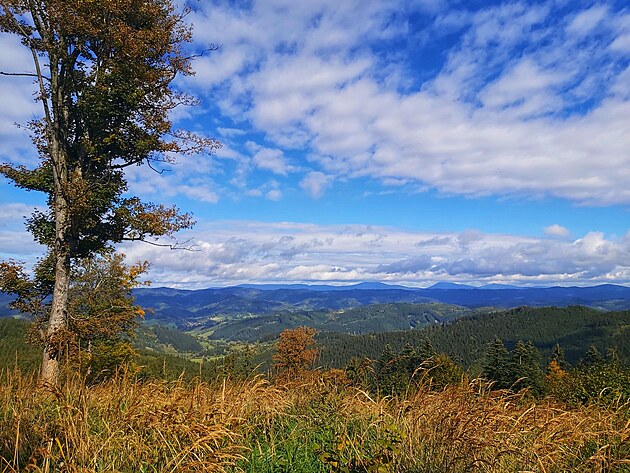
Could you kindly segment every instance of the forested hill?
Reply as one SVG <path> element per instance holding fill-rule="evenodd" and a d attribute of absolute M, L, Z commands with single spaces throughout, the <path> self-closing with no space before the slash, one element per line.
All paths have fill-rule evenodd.
<path fill-rule="evenodd" d="M 154 309 L 154 313 L 148 315 L 148 319 L 164 323 L 172 323 L 182 328 L 209 323 L 216 316 L 264 315 L 282 311 L 320 310 L 324 311 L 346 309 L 373 304 L 402 303 L 432 303 L 437 302 L 462 306 L 469 308 L 490 307 L 510 308 L 522 306 L 558 306 L 581 305 L 604 310 L 630 310 L 630 287 L 609 284 L 589 287 L 521 288 L 497 285 L 490 285 L 479 288 L 452 284 L 439 284 L 427 289 L 408 288 L 383 284 L 358 284 L 353 286 L 281 285 L 228 287 L 197 290 L 185 290 L 166 288 L 143 288 L 135 290 L 136 302 L 143 307 Z M 12 297 L 0 293 L 0 316 L 11 314 L 7 306 Z"/>
<path fill-rule="evenodd" d="M 255 342 L 275 339 L 279 333 L 286 329 L 293 329 L 300 326 L 308 326 L 323 331 L 358 334 L 415 329 L 423 328 L 432 324 L 441 324 L 451 322 L 461 317 L 469 317 L 481 312 L 487 312 L 494 309 L 470 309 L 457 305 L 437 303 L 422 304 L 402 303 L 391 303 L 389 304 L 376 304 L 338 311 L 286 311 L 270 314 L 222 321 L 211 327 L 210 338 L 215 339 Z"/>
<path fill-rule="evenodd" d="M 604 353 L 613 347 L 625 361 L 630 363 L 630 311 L 602 312 L 587 307 L 572 307 L 560 308 L 554 307 L 534 308 L 524 307 L 496 313 L 463 318 L 444 326 L 431 326 L 422 330 L 405 331 L 358 335 L 349 335 L 337 333 L 320 333 L 317 340 L 322 348 L 320 362 L 325 366 L 345 366 L 352 357 L 365 357 L 377 359 L 387 344 L 395 351 L 400 351 L 408 343 L 415 347 L 421 346 L 426 339 L 430 340 L 436 350 L 447 354 L 466 367 L 473 365 L 480 360 L 489 343 L 499 337 L 510 349 L 520 340 L 532 342 L 547 357 L 557 342 L 562 346 L 570 363 L 577 363 L 591 344 Z"/>
<path fill-rule="evenodd" d="M 581 305 L 604 310 L 630 310 L 630 287 L 614 285 L 604 285 L 588 287 L 514 288 L 496 287 L 474 288 L 467 286 L 442 285 L 424 289 L 394 287 L 382 285 L 359 285 L 346 287 L 314 286 L 291 286 L 233 287 L 196 290 L 182 290 L 166 288 L 143 288 L 135 291 L 136 300 L 141 306 L 153 308 L 155 312 L 149 319 L 177 324 L 181 329 L 196 324 L 202 324 L 217 316 L 258 315 L 286 311 L 320 310 L 324 311 L 345 309 L 372 304 L 401 303 L 426 303 L 437 302 L 462 306 L 470 308 L 489 307 L 510 308 L 524 306 L 558 306 Z"/>

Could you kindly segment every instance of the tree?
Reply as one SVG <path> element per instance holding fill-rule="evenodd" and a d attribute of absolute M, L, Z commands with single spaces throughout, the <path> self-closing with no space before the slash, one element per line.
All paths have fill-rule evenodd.
<path fill-rule="evenodd" d="M 570 369 L 570 365 L 566 360 L 564 349 L 561 347 L 559 343 L 557 343 L 552 350 L 552 354 L 551 361 L 556 363 L 557 367 L 566 372 Z"/>
<path fill-rule="evenodd" d="M 424 360 L 418 353 L 414 347 L 410 343 L 406 343 L 402 350 L 398 355 L 397 364 L 399 365 L 399 369 L 405 372 L 410 380 L 418 368 Z"/>
<path fill-rule="evenodd" d="M 464 377 L 464 369 L 447 355 L 442 353 L 434 356 L 424 361 L 421 366 L 422 372 L 421 381 L 430 385 L 431 389 L 439 390 L 443 389 L 447 386 L 456 384 L 461 382 Z"/>
<path fill-rule="evenodd" d="M 353 357 L 348 363 L 345 368 L 346 376 L 353 385 L 366 389 L 369 384 L 370 375 L 373 373 L 373 360 L 365 357 Z"/>
<path fill-rule="evenodd" d="M 191 30 L 183 23 L 185 12 L 178 13 L 170 0 L 0 0 L 0 31 L 17 35 L 32 54 L 35 73 L 1 71 L 5 74 L 35 77 L 44 118 L 28 124 L 39 155 L 39 165 L 32 169 L 8 164 L 0 164 L 0 173 L 22 188 L 46 193 L 48 206 L 47 212 L 35 212 L 26 224 L 36 240 L 49 248 L 49 255 L 42 260 L 53 275 L 52 298 L 48 313 L 42 371 L 42 381 L 56 383 L 59 356 L 52 348 L 51 341 L 68 329 L 68 302 L 72 260 L 92 257 L 117 242 L 173 235 L 177 230 L 190 227 L 194 222 L 189 214 L 181 214 L 177 208 L 142 202 L 136 197 L 125 196 L 127 185 L 123 170 L 129 166 L 173 161 L 175 154 L 213 151 L 219 143 L 172 127 L 168 113 L 179 105 L 193 105 L 192 97 L 174 91 L 170 84 L 178 74 L 192 74 L 190 58 L 183 53 L 183 45 L 191 39 Z"/>
<path fill-rule="evenodd" d="M 487 379 L 494 382 L 496 387 L 500 389 L 505 389 L 511 386 L 509 370 L 509 352 L 502 341 L 498 338 L 489 344 L 484 355 L 483 376 Z"/>
<path fill-rule="evenodd" d="M 519 340 L 514 349 L 510 355 L 510 381 L 512 386 L 519 389 L 525 387 L 529 388 L 534 395 L 541 395 L 544 389 L 544 375 L 540 365 L 540 354 L 536 347 L 531 344 L 531 342 L 525 343 Z"/>
<path fill-rule="evenodd" d="M 377 392 L 385 395 L 394 395 L 403 393 L 408 388 L 410 378 L 413 372 L 409 373 L 410 366 L 414 356 L 417 361 L 417 355 L 414 349 L 410 345 L 406 347 L 405 354 L 405 358 L 394 352 L 390 344 L 386 344 L 376 363 L 375 378 L 375 387 Z"/>
<path fill-rule="evenodd" d="M 124 265 L 124 254 L 109 252 L 102 256 L 75 260 L 71 270 L 71 281 L 68 294 L 68 317 L 66 330 L 55 332 L 55 338 L 47 337 L 48 310 L 47 293 L 41 276 L 29 277 L 17 263 L 0 262 L 0 290 L 17 295 L 16 300 L 11 304 L 13 308 L 29 314 L 38 314 L 34 319 L 30 339 L 38 343 L 47 343 L 51 354 L 59 359 L 63 352 L 71 357 L 86 370 L 89 380 L 98 380 L 109 375 L 118 367 L 131 361 L 135 353 L 130 342 L 139 317 L 144 317 L 144 311 L 133 303 L 132 289 L 144 284 L 140 279 L 148 267 L 148 262 L 139 262 L 131 266 Z M 84 354 L 79 360 L 78 353 Z M 78 368 L 74 362 L 72 368 Z"/>
<path fill-rule="evenodd" d="M 591 344 L 588 349 L 585 358 L 581 363 L 587 366 L 595 366 L 604 363 L 605 359 L 604 357 L 595 345 Z"/>
<path fill-rule="evenodd" d="M 430 339 L 426 336 L 424 336 L 421 341 L 418 350 L 418 354 L 422 361 L 424 361 L 434 357 L 438 355 L 438 353 L 435 349 Z"/>
<path fill-rule="evenodd" d="M 276 347 L 276 353 L 272 357 L 276 371 L 290 376 L 294 376 L 307 369 L 313 365 L 317 357 L 318 352 L 313 338 L 316 333 L 315 328 L 305 327 L 298 327 L 294 329 L 286 329 L 280 335 Z"/>

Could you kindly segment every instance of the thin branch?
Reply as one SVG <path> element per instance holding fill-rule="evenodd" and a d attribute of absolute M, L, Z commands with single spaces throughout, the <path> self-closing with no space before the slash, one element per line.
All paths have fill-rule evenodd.
<path fill-rule="evenodd" d="M 0 71 L 0 75 L 7 76 L 14 76 L 29 77 L 38 78 L 39 80 L 40 76 L 38 74 L 32 73 L 15 73 Z M 52 80 L 48 77 L 42 75 L 41 78 L 45 79 L 50 82 Z"/>
<path fill-rule="evenodd" d="M 161 247 L 167 247 L 173 250 L 181 250 L 198 252 L 202 250 L 196 249 L 194 244 L 187 247 L 183 247 L 178 245 L 190 243 L 189 242 L 193 239 L 191 238 L 183 242 L 176 242 L 173 244 L 161 243 L 149 241 L 142 238 L 135 238 L 133 237 L 129 238 L 122 238 L 121 241 L 138 241 L 146 243 L 154 246 Z"/>
<path fill-rule="evenodd" d="M 223 45 L 218 45 L 211 43 L 209 47 L 203 50 L 199 53 L 194 54 L 190 56 L 185 57 L 184 59 L 189 60 L 197 58 L 202 57 L 207 53 L 219 50 L 221 49 Z"/>
<path fill-rule="evenodd" d="M 172 170 L 164 168 L 163 168 L 159 170 L 154 167 L 149 159 L 147 159 L 147 164 L 150 169 L 159 174 L 163 174 L 166 171 L 170 172 Z"/>

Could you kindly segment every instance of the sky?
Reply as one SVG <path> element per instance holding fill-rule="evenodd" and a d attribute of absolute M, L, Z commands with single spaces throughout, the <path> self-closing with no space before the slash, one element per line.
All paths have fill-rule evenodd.
<path fill-rule="evenodd" d="M 180 241 L 190 241 L 195 251 L 173 251 L 142 243 L 119 245 L 130 261 L 151 260 L 150 278 L 155 286 L 198 288 L 253 283 L 349 284 L 371 280 L 424 287 L 439 281 L 479 284 L 560 285 L 630 284 L 630 8 L 623 2 L 550 1 L 336 0 L 201 1 L 188 2 L 193 11 L 186 18 L 193 28 L 192 53 L 220 44 L 220 49 L 194 59 L 195 76 L 179 77 L 173 87 L 199 97 L 200 107 L 176 109 L 171 117 L 176 125 L 219 140 L 223 147 L 212 156 L 183 157 L 160 174 L 142 166 L 129 169 L 130 193 L 147 200 L 176 206 L 195 215 L 196 227 L 177 236 Z M 38 160 L 27 135 L 14 125 L 41 115 L 31 79 L 0 76 L 0 161 L 32 166 Z M 31 263 L 43 252 L 25 230 L 23 217 L 44 203 L 43 196 L 18 190 L 6 180 L 0 180 L 0 259 L 10 258 Z M 0 34 L 0 71 L 32 72 L 32 60 L 15 38 Z"/>

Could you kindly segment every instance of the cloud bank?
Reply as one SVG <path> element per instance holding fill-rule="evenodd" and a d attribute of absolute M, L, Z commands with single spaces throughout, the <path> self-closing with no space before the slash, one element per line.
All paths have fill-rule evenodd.
<path fill-rule="evenodd" d="M 356 225 L 325 226 L 291 223 L 267 223 L 248 221 L 225 221 L 205 225 L 193 234 L 195 251 L 168 251 L 148 245 L 137 244 L 121 247 L 130 260 L 152 260 L 151 278 L 154 284 L 183 287 L 223 286 L 248 282 L 274 283 L 315 282 L 349 283 L 364 281 L 382 281 L 421 286 L 437 281 L 492 282 L 527 284 L 594 284 L 607 282 L 630 283 L 630 233 L 618 238 L 608 238 L 600 232 L 591 232 L 574 240 L 551 237 L 537 238 L 475 232 L 441 233 L 411 232 L 393 228 Z"/>

